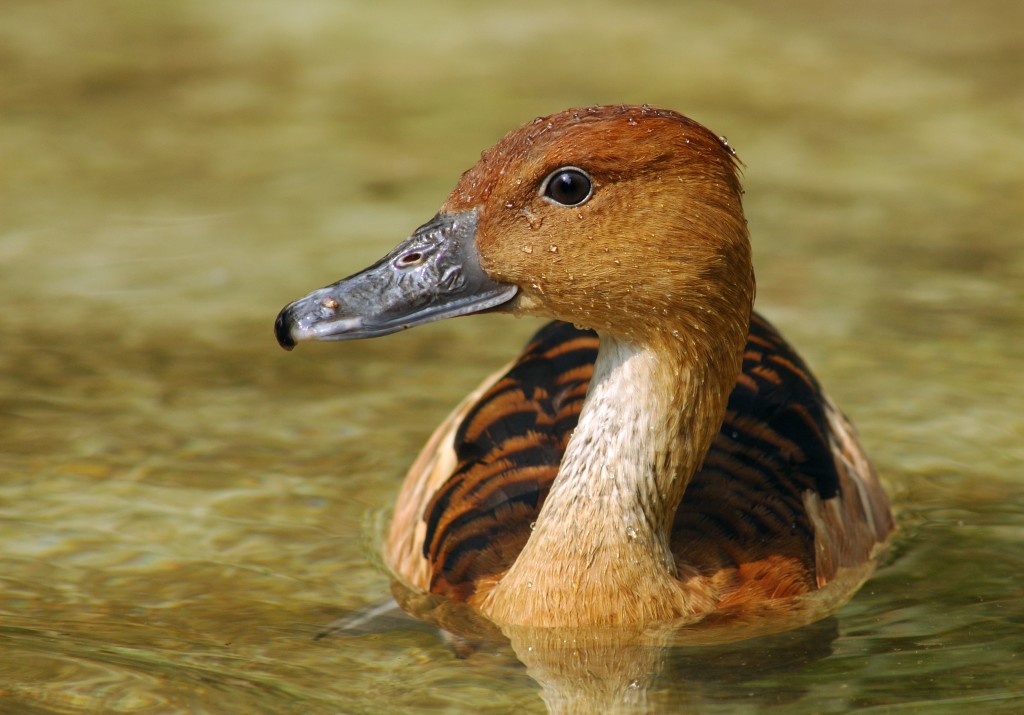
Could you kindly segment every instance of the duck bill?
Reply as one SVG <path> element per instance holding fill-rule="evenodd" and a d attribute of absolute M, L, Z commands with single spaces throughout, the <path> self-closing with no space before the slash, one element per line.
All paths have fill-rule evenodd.
<path fill-rule="evenodd" d="M 289 351 L 299 341 L 349 340 L 381 336 L 429 322 L 493 309 L 511 300 L 517 292 L 516 286 L 492 281 L 481 268 L 475 242 L 477 214 L 472 212 L 437 215 L 374 265 L 356 274 L 313 292 L 285 307 L 275 321 L 275 334 L 280 345 Z"/>

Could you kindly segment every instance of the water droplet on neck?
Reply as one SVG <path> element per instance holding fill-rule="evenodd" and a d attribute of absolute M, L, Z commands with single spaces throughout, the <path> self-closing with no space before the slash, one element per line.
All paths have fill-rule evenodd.
<path fill-rule="evenodd" d="M 531 521 L 529 525 L 529 527 L 531 531 L 535 529 L 536 527 L 536 521 Z"/>
<path fill-rule="evenodd" d="M 634 527 L 630 526 L 631 527 L 627 527 L 626 532 L 627 535 L 630 540 L 637 540 L 637 532 Z"/>
<path fill-rule="evenodd" d="M 532 254 L 533 250 L 533 249 L 532 245 L 526 245 L 521 248 L 523 252 L 528 254 Z"/>
<path fill-rule="evenodd" d="M 552 244 L 549 248 L 549 252 L 553 253 L 557 253 L 558 251 L 558 247 Z"/>

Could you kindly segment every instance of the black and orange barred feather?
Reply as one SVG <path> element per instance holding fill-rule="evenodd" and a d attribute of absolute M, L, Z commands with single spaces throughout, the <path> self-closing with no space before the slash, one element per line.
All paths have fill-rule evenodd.
<path fill-rule="evenodd" d="M 810 591 L 826 582 L 842 562 L 863 560 L 865 553 L 819 561 L 814 521 L 808 510 L 808 495 L 815 504 L 841 496 L 852 476 L 843 455 L 844 435 L 835 434 L 836 419 L 847 430 L 850 426 L 826 397 L 802 360 L 765 319 L 754 312 L 739 377 L 728 403 L 725 420 L 699 471 L 692 478 L 673 523 L 672 546 L 677 559 L 709 577 L 723 570 L 738 570 L 747 563 L 785 559 L 803 566 L 781 596 Z M 467 411 L 453 436 L 457 466 L 421 514 L 426 526 L 421 552 L 427 561 L 432 592 L 460 600 L 469 599 L 479 581 L 500 578 L 521 552 L 550 488 L 586 397 L 599 345 L 596 332 L 553 321 L 539 331 L 516 362 Z M 861 503 L 880 540 L 893 528 L 885 507 Z"/>

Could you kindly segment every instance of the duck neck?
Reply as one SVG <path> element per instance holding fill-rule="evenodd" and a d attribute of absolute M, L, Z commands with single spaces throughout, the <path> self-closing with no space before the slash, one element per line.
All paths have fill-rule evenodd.
<path fill-rule="evenodd" d="M 497 621 L 550 626 L 564 626 L 668 620 L 710 609 L 709 594 L 687 592 L 681 585 L 677 565 L 670 546 L 672 524 L 687 485 L 720 426 L 729 390 L 721 384 L 735 382 L 736 359 L 694 354 L 699 348 L 674 336 L 643 344 L 603 335 L 591 384 L 577 427 L 569 441 L 559 471 L 525 548 L 497 587 L 489 593 L 483 610 Z M 715 374 L 717 365 L 732 375 L 729 379 Z"/>

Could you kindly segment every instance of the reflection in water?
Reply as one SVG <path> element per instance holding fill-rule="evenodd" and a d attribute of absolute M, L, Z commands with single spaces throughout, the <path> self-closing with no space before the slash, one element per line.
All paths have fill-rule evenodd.
<path fill-rule="evenodd" d="M 808 600 L 803 611 L 789 603 L 785 611 L 717 613 L 712 617 L 688 624 L 674 623 L 566 629 L 495 625 L 465 604 L 408 588 L 397 582 L 391 583 L 398 604 L 414 616 L 437 626 L 456 652 L 465 659 L 507 643 L 529 674 L 540 685 L 542 697 L 550 713 L 643 712 L 685 711 L 688 694 L 700 693 L 703 683 L 740 682 L 745 679 L 762 678 L 802 667 L 831 654 L 831 644 L 838 634 L 836 618 L 821 618 L 835 607 L 818 598 Z M 343 635 L 374 627 L 375 618 L 395 619 L 396 611 L 388 604 L 346 619 L 332 628 L 329 635 Z M 863 581 L 865 569 L 844 577 Z M 839 592 L 847 592 L 847 585 L 838 586 Z"/>
<path fill-rule="evenodd" d="M 517 655 L 526 665 L 529 673 L 542 687 L 542 695 L 550 713 L 637 713 L 688 712 L 719 696 L 723 701 L 740 700 L 753 704 L 775 704 L 781 696 L 776 692 L 762 692 L 753 700 L 739 690 L 748 681 L 759 680 L 797 671 L 831 654 L 831 644 L 838 634 L 836 619 L 827 618 L 808 627 L 727 645 L 677 645 L 686 639 L 675 633 L 598 633 L 552 634 L 543 640 L 536 634 L 512 633 L 512 645 Z M 796 700 L 801 696 L 799 689 L 781 688 L 782 698 Z"/>
<path fill-rule="evenodd" d="M 465 605 L 427 594 L 412 593 L 397 583 L 392 586 L 403 608 L 415 609 L 415 616 L 451 630 L 438 631 L 453 652 L 470 664 L 482 656 L 509 649 L 540 688 L 540 694 L 550 714 L 687 712 L 710 698 L 730 702 L 744 683 L 798 671 L 832 654 L 832 644 L 839 635 L 837 619 L 830 616 L 805 626 L 807 613 L 780 620 L 777 614 L 759 622 L 718 618 L 716 623 L 687 626 L 664 624 L 643 626 L 561 629 L 514 626 L 498 628 Z M 341 620 L 317 637 L 332 639 L 340 646 L 347 639 L 371 633 L 422 627 L 389 601 Z M 799 699 L 802 691 L 785 686 L 759 692 L 753 702 L 747 693 L 737 695 L 741 701 L 766 704 Z"/>
<path fill-rule="evenodd" d="M 767 678 L 799 669 L 831 654 L 831 644 L 838 634 L 835 618 L 828 618 L 804 629 L 750 639 L 752 631 L 732 634 L 743 643 L 723 645 L 696 642 L 681 648 L 679 644 L 691 642 L 687 635 L 669 630 L 658 632 L 621 629 L 614 631 L 540 631 L 536 629 L 513 629 L 508 632 L 513 650 L 542 689 L 542 696 L 550 713 L 633 713 L 686 712 L 704 702 L 706 691 L 733 692 L 747 680 Z M 785 697 L 797 698 L 801 693 L 790 690 Z"/>
<path fill-rule="evenodd" d="M 873 564 L 839 573 L 835 583 L 801 602 L 787 601 L 785 608 L 772 608 L 769 602 L 763 611 L 722 611 L 695 621 L 626 626 L 563 629 L 495 625 L 466 604 L 412 589 L 394 580 L 391 588 L 398 605 L 416 618 L 437 626 L 456 652 L 464 658 L 506 642 L 532 678 L 541 686 L 543 699 L 551 713 L 636 712 L 661 712 L 670 704 L 675 711 L 684 705 L 688 694 L 700 690 L 699 683 L 741 678 L 761 678 L 809 663 L 830 653 L 830 645 L 838 633 L 835 619 L 829 616 L 837 605 L 828 594 L 841 598 L 873 572 Z M 394 619 L 396 611 L 386 605 L 347 618 L 330 631 L 333 636 L 373 627 L 374 617 L 383 614 Z"/>

